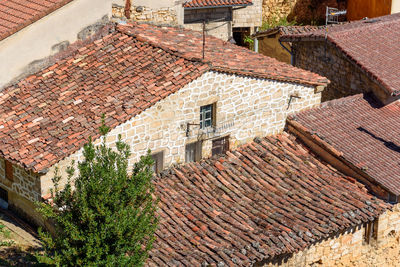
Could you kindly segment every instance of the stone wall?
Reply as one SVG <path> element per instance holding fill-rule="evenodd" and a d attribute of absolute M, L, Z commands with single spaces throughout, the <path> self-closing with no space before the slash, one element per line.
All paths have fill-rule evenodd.
<path fill-rule="evenodd" d="M 373 91 L 376 96 L 384 102 L 388 99 L 388 95 L 384 93 L 384 90 L 373 80 L 363 72 L 351 61 L 344 56 L 342 51 L 329 43 L 319 41 L 317 42 L 297 42 L 293 43 L 293 49 L 295 53 L 295 66 L 304 69 L 317 73 L 328 78 L 331 82 L 322 94 L 322 101 L 326 101 L 360 93 Z"/>
<path fill-rule="evenodd" d="M 284 128 L 287 115 L 305 108 L 310 108 L 320 103 L 320 93 L 314 93 L 315 88 L 301 85 L 233 75 L 216 72 L 208 72 L 183 88 L 176 93 L 167 97 L 134 118 L 112 130 L 107 137 L 107 145 L 114 146 L 119 134 L 131 147 L 132 155 L 130 161 L 130 167 L 136 162 L 150 149 L 154 152 L 164 151 L 164 167 L 185 162 L 185 145 L 203 139 L 203 157 L 210 157 L 212 139 L 229 135 L 231 148 L 250 141 L 255 137 L 280 133 Z M 187 123 L 199 124 L 200 106 L 216 103 L 216 132 L 200 133 L 197 126 L 191 126 L 188 138 L 186 135 Z M 78 161 L 82 160 L 82 149 L 52 167 L 48 173 L 41 178 L 42 195 L 48 194 L 56 165 L 65 176 L 65 169 L 70 163 L 72 159 Z M 292 98 L 289 105 L 290 95 L 295 95 L 302 98 Z"/>
<path fill-rule="evenodd" d="M 263 0 L 252 0 L 253 4 L 252 6 L 248 6 L 245 8 L 240 8 L 234 7 L 233 10 L 233 27 L 250 27 L 250 34 L 254 33 L 255 27 L 261 27 L 262 25 L 262 11 L 263 5 L 262 7 Z"/>
<path fill-rule="evenodd" d="M 9 208 L 13 209 L 25 217 L 31 219 L 35 221 L 40 221 L 40 220 L 35 210 L 34 202 L 40 201 L 41 197 L 40 183 L 40 179 L 39 175 L 29 171 L 27 171 L 17 165 L 13 165 L 13 180 L 11 181 L 6 178 L 5 171 L 5 160 L 2 158 L 0 158 L 0 186 L 8 192 L 8 198 Z"/>
<path fill-rule="evenodd" d="M 326 6 L 342 9 L 346 9 L 346 1 L 336 0 L 324 0 L 320 1 L 316 0 L 263 0 L 263 13 L 262 15 L 263 21 L 271 23 L 277 22 L 280 19 L 287 18 L 289 22 L 295 20 L 297 23 L 305 25 L 314 24 L 321 24 L 325 23 Z M 344 20 L 346 18 L 344 16 L 340 19 Z"/>
<path fill-rule="evenodd" d="M 206 26 L 208 34 L 227 41 L 232 35 L 232 27 L 249 27 L 251 35 L 257 27 L 262 26 L 262 0 L 253 0 L 253 5 L 242 8 L 237 7 L 189 9 L 184 10 L 182 6 L 182 2 L 164 0 L 162 3 L 141 1 L 132 1 L 131 12 L 131 20 L 142 22 L 150 22 L 159 25 L 178 25 L 193 30 L 202 31 L 203 27 L 202 22 L 204 20 L 208 21 Z M 113 18 L 125 18 L 124 11 L 125 6 L 114 4 L 112 10 Z"/>
<path fill-rule="evenodd" d="M 198 23 L 203 20 L 208 21 L 205 26 L 207 34 L 208 34 L 226 41 L 232 36 L 232 13 L 231 8 L 207 8 L 203 9 L 193 9 L 184 11 L 184 27 L 188 29 L 199 31 L 203 31 L 203 23 Z M 218 22 L 211 22 L 216 21 Z"/>
<path fill-rule="evenodd" d="M 372 240 L 368 243 L 364 240 L 365 225 L 359 225 L 358 227 L 352 228 L 342 233 L 335 235 L 330 238 L 315 244 L 305 250 L 265 264 L 264 266 L 329 266 L 400 266 L 399 258 L 400 256 L 400 209 L 398 203 L 392 211 L 388 211 L 379 217 L 378 223 L 377 238 Z"/>
<path fill-rule="evenodd" d="M 145 6 L 131 5 L 131 15 L 130 19 L 135 21 L 142 22 L 152 22 L 158 25 L 178 25 L 178 17 L 175 8 L 171 7 L 162 7 L 155 9 Z M 112 13 L 113 17 L 120 18 L 124 18 L 124 6 L 114 4 L 112 7 Z"/>

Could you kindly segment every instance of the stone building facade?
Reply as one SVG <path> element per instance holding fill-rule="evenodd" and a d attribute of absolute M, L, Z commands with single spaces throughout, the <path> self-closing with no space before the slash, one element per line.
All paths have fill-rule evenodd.
<path fill-rule="evenodd" d="M 354 62 L 349 60 L 337 47 L 328 42 L 320 41 L 314 42 L 293 42 L 292 47 L 294 54 L 294 66 L 324 75 L 329 78 L 331 82 L 324 91 L 322 95 L 322 101 L 330 100 L 366 92 L 374 92 L 374 94 L 381 94 L 382 90 L 379 84 L 368 76 Z M 386 98 L 383 94 L 381 98 Z"/>
<path fill-rule="evenodd" d="M 202 157 L 208 157 L 212 155 L 212 146 L 213 140 L 229 136 L 229 148 L 233 149 L 239 145 L 250 141 L 255 137 L 259 137 L 276 134 L 283 131 L 287 115 L 303 109 L 307 109 L 319 105 L 321 95 L 314 87 L 235 75 L 211 71 L 206 73 L 174 94 L 159 102 L 134 118 L 110 131 L 106 141 L 107 145 L 114 146 L 119 134 L 130 146 L 132 153 L 130 160 L 130 167 L 151 149 L 153 153 L 163 152 L 163 166 L 167 168 L 173 164 L 185 163 L 185 150 L 187 145 L 200 141 Z M 66 168 L 70 165 L 72 160 L 78 161 L 82 160 L 82 149 L 52 167 L 46 174 L 40 177 L 41 185 L 41 196 L 47 196 L 52 185 L 51 180 L 57 167 L 65 178 Z M 215 116 L 215 128 L 204 131 L 199 130 L 200 107 L 214 103 L 216 109 Z M 99 138 L 96 143 L 100 142 Z"/>
<path fill-rule="evenodd" d="M 265 267 L 282 266 L 325 266 L 329 267 L 340 266 L 399 266 L 400 244 L 400 205 L 398 204 L 391 210 L 387 211 L 378 218 L 375 222 L 376 227 L 368 241 L 366 234 L 368 224 L 363 224 L 341 233 L 335 233 L 330 238 L 316 243 L 310 247 L 297 253 L 279 257 L 271 261 L 264 264 Z M 372 221 L 369 225 L 375 224 Z"/>

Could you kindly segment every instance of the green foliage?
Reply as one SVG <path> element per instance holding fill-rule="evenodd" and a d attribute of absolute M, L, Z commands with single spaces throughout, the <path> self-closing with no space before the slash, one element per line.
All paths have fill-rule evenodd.
<path fill-rule="evenodd" d="M 5 225 L 1 224 L 0 225 L 0 247 L 8 246 L 12 246 L 14 243 L 13 239 L 12 241 L 11 238 L 11 233 L 7 228 L 6 230 Z"/>
<path fill-rule="evenodd" d="M 94 146 L 91 139 L 84 147 L 84 161 L 78 164 L 79 173 L 75 178 L 73 164 L 68 169 L 68 181 L 63 190 L 59 190 L 61 178 L 57 170 L 53 180 L 54 184 L 53 197 L 53 204 L 43 203 L 38 203 L 38 209 L 44 217 L 55 223 L 56 229 L 52 236 L 49 232 L 40 231 L 40 236 L 43 243 L 45 253 L 41 256 L 37 255 L 39 262 L 59 266 L 142 266 L 146 259 L 155 239 L 155 233 L 158 223 L 158 218 L 156 214 L 157 200 L 154 196 L 154 188 L 151 180 L 153 175 L 152 168 L 153 161 L 150 155 L 145 156 L 133 167 L 132 174 L 128 174 L 128 159 L 130 155 L 130 147 L 119 138 L 116 151 L 106 146 L 104 141 L 98 146 Z M 103 118 L 103 125 L 100 130 L 104 139 L 108 131 Z"/>
<path fill-rule="evenodd" d="M 281 17 L 275 16 L 264 22 L 260 29 L 260 31 L 269 29 L 274 28 L 280 26 L 290 26 L 297 25 L 297 24 L 296 20 L 290 21 L 287 20 L 287 17 Z"/>
<path fill-rule="evenodd" d="M 249 44 L 249 48 L 250 50 L 254 50 L 254 40 L 249 36 L 245 36 L 243 41 L 245 42 L 243 43 L 247 43 Z"/>

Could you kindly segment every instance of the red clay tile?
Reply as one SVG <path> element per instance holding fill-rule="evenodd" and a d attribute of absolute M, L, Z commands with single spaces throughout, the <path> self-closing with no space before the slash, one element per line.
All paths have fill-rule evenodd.
<path fill-rule="evenodd" d="M 305 130 L 315 135 L 332 146 L 337 150 L 341 152 L 344 158 L 359 168 L 374 179 L 385 188 L 396 195 L 400 195 L 400 137 L 399 133 L 400 125 L 400 103 L 397 101 L 383 107 L 372 95 L 366 94 L 360 94 L 354 96 L 346 97 L 341 99 L 325 102 L 320 107 L 299 113 L 288 118 L 301 124 Z"/>
<path fill-rule="evenodd" d="M 193 262 L 198 266 L 231 266 L 246 266 L 284 254 L 300 251 L 321 240 L 350 227 L 359 225 L 377 217 L 387 209 L 389 205 L 367 193 L 365 187 L 356 181 L 350 183 L 345 176 L 319 160 L 297 141 L 293 135 L 284 133 L 276 137 L 257 138 L 252 142 L 222 156 L 205 159 L 200 162 L 187 164 L 164 171 L 154 181 L 156 192 L 160 197 L 160 223 L 155 243 L 147 264 L 151 266 L 193 266 Z M 219 169 L 215 166 L 220 164 L 222 158 L 224 169 Z M 183 217 L 175 216 L 183 213 Z M 226 181 L 222 183 L 221 176 Z"/>
<path fill-rule="evenodd" d="M 252 5 L 252 0 L 186 0 L 183 4 L 184 9 L 185 8 L 203 8 L 207 7 L 211 8 L 216 7 L 237 6 L 241 6 Z"/>

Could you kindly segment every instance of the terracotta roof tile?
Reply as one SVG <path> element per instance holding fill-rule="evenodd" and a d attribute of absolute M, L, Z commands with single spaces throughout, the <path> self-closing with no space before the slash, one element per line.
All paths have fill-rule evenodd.
<path fill-rule="evenodd" d="M 322 239 L 356 225 L 372 220 L 384 212 L 388 205 L 367 193 L 365 188 L 353 179 L 349 179 L 316 158 L 291 135 L 284 133 L 278 136 L 258 139 L 222 156 L 212 158 L 170 169 L 160 174 L 155 180 L 156 191 L 160 198 L 160 225 L 157 233 L 157 239 L 147 265 L 154 266 L 215 266 L 223 263 L 227 266 L 247 266 L 278 255 L 299 251 Z"/>
<path fill-rule="evenodd" d="M 59 8 L 74 0 L 23 0 L 0 0 L 0 41 L 6 38 L 40 19 L 54 11 Z"/>
<path fill-rule="evenodd" d="M 6 158 L 36 172 L 44 171 L 57 162 L 82 147 L 89 136 L 96 138 L 102 112 L 106 115 L 107 124 L 113 128 L 138 114 L 163 98 L 171 94 L 209 70 L 209 65 L 200 62 L 184 59 L 172 53 L 138 40 L 118 31 L 114 31 L 91 43 L 82 47 L 55 64 L 39 72 L 0 92 L 0 152 Z M 172 75 L 173 81 L 166 83 Z"/>
<path fill-rule="evenodd" d="M 367 95 L 360 94 L 340 99 L 326 102 L 321 107 L 302 112 L 290 118 L 301 124 L 308 131 L 312 133 L 331 145 L 342 153 L 343 157 L 354 165 L 362 170 L 374 179 L 385 188 L 396 195 L 400 195 L 400 137 L 399 133 L 400 125 L 400 103 L 397 101 L 383 107 L 372 95 Z"/>
<path fill-rule="evenodd" d="M 341 25 L 328 27 L 328 40 L 342 50 L 344 54 L 361 67 L 361 69 L 371 76 L 382 85 L 390 93 L 398 94 L 400 89 L 400 75 L 397 74 L 400 67 L 400 34 L 400 13 L 390 15 L 366 20 L 362 20 Z M 325 36 L 326 30 L 322 28 L 317 30 L 289 33 L 280 38 L 284 41 L 301 41 L 324 40 Z"/>
<path fill-rule="evenodd" d="M 268 79 L 298 83 L 310 85 L 325 85 L 329 82 L 326 78 L 314 73 L 300 69 L 252 51 L 246 48 L 235 45 L 209 35 L 207 35 L 206 40 L 204 61 L 209 62 L 214 70 Z M 119 25 L 118 28 L 126 33 L 134 35 L 139 39 L 167 49 L 181 53 L 183 57 L 202 60 L 202 51 L 203 37 L 201 32 L 171 27 L 157 27 L 147 24 L 134 24 L 134 28 L 130 25 Z"/>
<path fill-rule="evenodd" d="M 239 6 L 252 5 L 252 0 L 187 0 L 183 5 L 184 8 L 204 8 L 208 7 L 212 8 L 212 7 L 233 6 Z"/>

